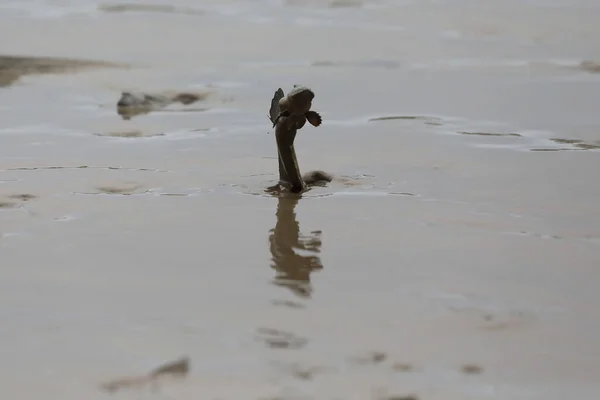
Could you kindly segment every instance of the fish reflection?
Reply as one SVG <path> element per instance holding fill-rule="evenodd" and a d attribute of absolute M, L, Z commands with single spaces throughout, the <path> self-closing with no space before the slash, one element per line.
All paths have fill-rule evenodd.
<path fill-rule="evenodd" d="M 299 198 L 295 197 L 279 197 L 276 215 L 277 219 L 275 227 L 270 230 L 269 240 L 272 259 L 271 267 L 277 271 L 274 283 L 279 286 L 287 287 L 295 294 L 301 297 L 309 297 L 312 291 L 310 276 L 312 272 L 323 268 L 319 255 L 322 243 L 321 238 L 321 231 L 313 231 L 306 235 L 301 235 L 298 222 L 296 218 L 295 208 Z"/>

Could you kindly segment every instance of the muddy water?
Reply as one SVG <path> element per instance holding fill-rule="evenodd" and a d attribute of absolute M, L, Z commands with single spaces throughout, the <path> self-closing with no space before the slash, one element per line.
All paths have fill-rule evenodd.
<path fill-rule="evenodd" d="M 600 315 L 597 310 L 600 251 L 600 217 L 596 177 L 600 162 L 598 5 L 591 1 L 470 2 L 338 1 L 175 1 L 168 2 L 0 1 L 0 48 L 4 56 L 52 57 L 64 60 L 0 58 L 0 315 L 0 390 L 5 397 L 24 399 L 101 399 L 111 396 L 101 390 L 101 383 L 124 376 L 140 376 L 167 361 L 188 355 L 191 372 L 180 380 L 120 391 L 113 396 L 125 399 L 249 398 L 254 399 L 547 399 L 598 397 Z M 317 92 L 313 107 L 323 115 L 323 126 L 302 128 L 296 141 L 300 170 L 323 169 L 336 177 L 329 186 L 310 190 L 300 199 L 274 198 L 263 191 L 278 180 L 275 141 L 266 113 L 275 88 L 289 89 L 295 82 L 310 86 Z M 158 93 L 211 92 L 207 98 L 190 105 L 177 104 L 126 120 L 117 115 L 116 102 L 124 90 Z"/>

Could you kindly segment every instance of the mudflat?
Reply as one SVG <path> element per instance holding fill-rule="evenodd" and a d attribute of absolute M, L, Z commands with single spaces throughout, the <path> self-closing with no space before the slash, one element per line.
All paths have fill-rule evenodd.
<path fill-rule="evenodd" d="M 24 399 L 102 399 L 112 396 L 99 388 L 106 382 L 145 382 L 169 360 L 190 360 L 181 379 L 121 388 L 114 396 L 125 399 L 239 399 L 535 399 L 594 398 L 598 396 L 600 314 L 597 310 L 600 251 L 600 188 L 595 182 L 600 163 L 598 44 L 600 8 L 589 1 L 537 2 L 254 1 L 178 1 L 150 6 L 101 1 L 74 4 L 0 2 L 0 312 L 0 387 L 5 397 Z M 274 196 L 266 192 L 279 178 L 274 131 L 266 115 L 275 89 L 289 91 L 295 84 L 306 85 L 316 93 L 311 105 L 324 119 L 320 126 L 299 129 L 295 144 L 300 171 L 325 170 L 334 177 L 325 187 L 313 187 L 301 196 Z M 127 120 L 120 117 L 116 105 L 124 91 L 170 97 L 180 93 L 211 93 L 192 102 L 176 102 Z"/>

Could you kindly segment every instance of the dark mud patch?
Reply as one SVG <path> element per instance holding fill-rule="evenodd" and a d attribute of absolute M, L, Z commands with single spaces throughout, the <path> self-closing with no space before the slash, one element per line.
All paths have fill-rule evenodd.
<path fill-rule="evenodd" d="M 212 94 L 212 92 L 194 92 L 196 93 L 188 92 L 181 92 L 173 95 L 173 100 L 181 103 L 185 105 L 189 105 L 195 103 L 195 102 L 204 100 Z"/>
<path fill-rule="evenodd" d="M 497 137 L 522 137 L 522 135 L 517 133 L 501 133 L 481 132 L 457 131 L 458 134 L 467 135 L 480 136 Z"/>
<path fill-rule="evenodd" d="M 258 328 L 258 339 L 264 342 L 269 347 L 275 349 L 301 349 L 307 344 L 308 340 L 304 338 L 297 336 L 292 333 L 270 328 Z"/>
<path fill-rule="evenodd" d="M 528 150 L 534 152 L 549 152 L 568 151 L 572 151 L 575 149 L 567 148 L 532 148 Z"/>
<path fill-rule="evenodd" d="M 413 193 L 407 192 L 390 192 L 387 194 L 391 195 L 400 196 L 405 196 L 414 197 L 418 195 Z"/>
<path fill-rule="evenodd" d="M 555 138 L 550 139 L 550 140 L 556 143 L 567 144 L 578 144 L 583 142 L 581 140 L 573 139 L 567 139 Z"/>
<path fill-rule="evenodd" d="M 360 0 L 333 0 L 329 2 L 329 8 L 356 8 L 364 6 L 364 2 Z"/>
<path fill-rule="evenodd" d="M 177 7 L 172 5 L 164 4 L 163 5 L 157 4 L 154 5 L 150 4 L 120 3 L 114 4 L 102 4 L 98 6 L 98 10 L 103 12 L 110 13 L 144 12 L 149 13 L 185 14 L 192 15 L 202 15 L 206 12 L 197 9 L 186 7 Z"/>
<path fill-rule="evenodd" d="M 600 144 L 583 143 L 579 143 L 575 145 L 576 148 L 580 150 L 595 150 L 600 149 Z"/>
<path fill-rule="evenodd" d="M 309 381 L 315 379 L 316 376 L 323 373 L 328 371 L 332 369 L 326 367 L 320 366 L 303 366 L 294 362 L 293 364 L 281 366 L 280 368 L 286 370 L 296 379 L 304 381 Z"/>
<path fill-rule="evenodd" d="M 377 400 L 419 400 L 419 397 L 415 394 L 411 393 L 407 394 L 389 394 L 387 390 L 383 388 L 378 388 L 374 394 L 373 393 L 373 398 Z"/>
<path fill-rule="evenodd" d="M 388 357 L 386 353 L 379 351 L 373 351 L 363 356 L 355 357 L 354 360 L 357 363 L 363 365 L 371 364 L 375 365 L 383 363 Z"/>
<path fill-rule="evenodd" d="M 10 168 L 2 171 L 26 171 L 47 170 L 69 169 L 85 169 L 89 167 L 84 165 L 82 166 L 54 166 L 32 167 L 20 167 Z"/>
<path fill-rule="evenodd" d="M 302 380 L 312 380 L 318 371 L 318 369 L 316 368 L 310 368 L 297 366 L 291 371 L 293 376 L 297 379 Z"/>
<path fill-rule="evenodd" d="M 415 395 L 390 395 L 388 396 L 381 396 L 377 399 L 382 400 L 419 400 L 419 397 Z"/>
<path fill-rule="evenodd" d="M 477 374 L 481 374 L 483 371 L 483 367 L 480 366 L 475 364 L 466 364 L 461 367 L 461 372 L 465 374 L 472 374 L 470 375 Z"/>
<path fill-rule="evenodd" d="M 588 60 L 584 60 L 579 64 L 579 68 L 583 71 L 590 73 L 600 74 L 600 62 L 596 61 Z"/>
<path fill-rule="evenodd" d="M 128 120 L 136 116 L 148 114 L 152 112 L 164 110 L 171 105 L 179 103 L 186 106 L 193 104 L 199 101 L 203 101 L 213 93 L 209 91 L 199 92 L 182 92 L 166 91 L 159 93 L 149 93 L 141 92 L 123 91 L 117 103 L 117 112 L 123 119 Z M 187 111 L 202 112 L 208 110 L 205 108 L 196 108 L 193 109 L 169 110 L 174 112 Z"/>
<path fill-rule="evenodd" d="M 32 194 L 28 194 L 24 193 L 26 194 L 16 194 L 8 196 L 11 199 L 22 201 L 24 202 L 32 200 L 37 198 L 38 197 Z"/>
<path fill-rule="evenodd" d="M 346 64 L 344 62 L 328 61 L 322 60 L 324 61 L 315 61 L 311 63 L 311 66 L 316 67 L 327 67 L 342 66 Z"/>
<path fill-rule="evenodd" d="M 273 305 L 282 307 L 286 307 L 294 309 L 303 309 L 306 307 L 302 304 L 297 302 L 286 300 L 273 300 L 272 303 Z"/>
<path fill-rule="evenodd" d="M 600 141 L 592 142 L 587 142 L 582 140 L 576 139 L 571 139 L 551 138 L 549 140 L 555 143 L 565 145 L 569 147 L 551 147 L 547 148 L 539 147 L 529 149 L 530 151 L 537 152 L 547 152 L 570 151 L 600 150 Z"/>
<path fill-rule="evenodd" d="M 186 197 L 190 196 L 189 194 L 185 193 L 160 193 L 159 196 L 176 197 Z"/>
<path fill-rule="evenodd" d="M 160 379 L 169 377 L 174 378 L 183 378 L 188 375 L 190 368 L 190 361 L 188 357 L 183 357 L 179 359 L 162 365 L 144 375 L 132 376 L 119 378 L 100 384 L 100 389 L 110 393 L 114 393 L 122 389 L 141 388 L 150 384 L 152 384 L 154 389 L 156 389 Z"/>
<path fill-rule="evenodd" d="M 128 195 L 141 193 L 140 189 L 142 188 L 142 185 L 132 184 L 131 185 L 113 186 L 100 186 L 95 189 L 101 194 L 122 195 Z"/>
<path fill-rule="evenodd" d="M 18 206 L 18 203 L 7 201 L 1 201 L 0 199 L 0 209 L 9 209 L 14 208 Z"/>
<path fill-rule="evenodd" d="M 65 58 L 41 57 L 28 56 L 0 55 L 0 87 L 12 85 L 21 77 L 26 75 L 43 74 L 52 74 L 71 73 L 78 72 L 85 69 L 98 68 L 123 68 L 127 65 L 98 61 L 73 59 Z"/>
<path fill-rule="evenodd" d="M 428 122 L 433 122 L 440 123 L 441 119 L 435 117 L 423 116 L 406 116 L 401 115 L 397 116 L 385 116 L 369 118 L 369 122 L 385 121 L 396 120 L 418 120 Z"/>
<path fill-rule="evenodd" d="M 0 87 L 6 87 L 11 85 L 15 83 L 20 78 L 21 74 L 20 74 L 16 71 L 2 71 L 0 68 Z"/>
<path fill-rule="evenodd" d="M 145 138 L 150 137 L 165 136 L 165 133 L 148 134 L 141 131 L 123 131 L 119 132 L 99 133 L 94 134 L 95 136 L 106 137 L 129 138 Z"/>
<path fill-rule="evenodd" d="M 156 368 L 150 372 L 150 376 L 156 377 L 163 375 L 175 375 L 179 376 L 188 375 L 190 368 L 190 361 L 189 357 L 183 357 L 179 359 L 162 365 Z"/>
<path fill-rule="evenodd" d="M 391 367 L 393 371 L 400 372 L 411 372 L 415 369 L 413 365 L 407 363 L 395 362 L 397 363 L 393 363 Z"/>
<path fill-rule="evenodd" d="M 587 142 L 582 140 L 576 139 L 553 138 L 549 139 L 549 140 L 555 143 L 562 144 L 570 145 L 572 150 L 593 150 L 600 149 L 600 141 L 592 142 Z"/>

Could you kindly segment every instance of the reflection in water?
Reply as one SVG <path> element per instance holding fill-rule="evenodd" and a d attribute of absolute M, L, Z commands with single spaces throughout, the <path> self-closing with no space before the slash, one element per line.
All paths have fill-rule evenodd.
<path fill-rule="evenodd" d="M 297 295 L 303 297 L 309 297 L 312 290 L 310 282 L 310 274 L 315 270 L 323 268 L 319 255 L 321 248 L 321 231 L 314 231 L 307 235 L 300 235 L 299 224 L 296 219 L 295 208 L 300 198 L 283 196 L 278 198 L 278 205 L 276 214 L 277 220 L 275 227 L 270 232 L 269 239 L 272 258 L 272 266 L 277 272 L 274 283 L 288 288 Z"/>

